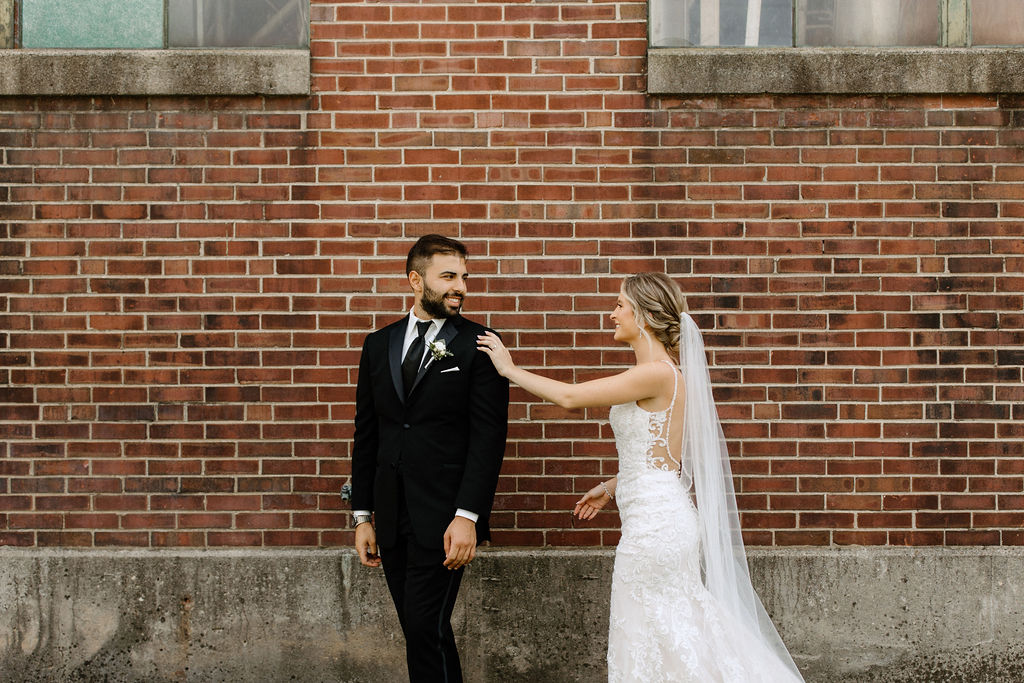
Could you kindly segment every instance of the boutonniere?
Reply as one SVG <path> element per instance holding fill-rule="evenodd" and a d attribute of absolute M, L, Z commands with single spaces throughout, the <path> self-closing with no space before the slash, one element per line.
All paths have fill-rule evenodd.
<path fill-rule="evenodd" d="M 429 342 L 428 347 L 434 361 L 438 361 L 444 358 L 454 356 L 451 352 L 447 350 L 446 344 L 443 338 Z"/>

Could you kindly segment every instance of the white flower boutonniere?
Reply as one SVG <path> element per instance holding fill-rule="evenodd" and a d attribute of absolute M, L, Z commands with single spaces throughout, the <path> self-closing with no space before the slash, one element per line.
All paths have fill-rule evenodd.
<path fill-rule="evenodd" d="M 443 338 L 429 342 L 428 347 L 434 361 L 438 361 L 444 358 L 454 356 L 451 352 L 447 350 L 446 344 Z"/>

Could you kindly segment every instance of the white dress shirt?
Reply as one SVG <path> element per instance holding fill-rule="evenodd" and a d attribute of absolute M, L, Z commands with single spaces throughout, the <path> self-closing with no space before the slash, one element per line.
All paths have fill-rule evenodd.
<path fill-rule="evenodd" d="M 405 337 L 403 344 L 401 357 L 404 359 L 407 351 L 412 342 L 418 335 L 417 322 L 425 322 L 416 317 L 414 313 L 410 312 L 408 319 Z M 443 319 L 430 319 L 431 325 L 424 336 L 424 357 L 429 345 L 436 337 L 444 323 Z M 422 357 L 420 362 L 422 366 Z"/>
<path fill-rule="evenodd" d="M 407 327 L 403 344 L 401 357 L 404 358 L 407 351 L 412 342 L 418 335 L 417 322 L 423 322 L 410 310 L 407 323 Z M 430 326 L 424 336 L 424 356 L 427 352 L 429 344 L 434 340 L 444 324 L 445 319 L 433 318 Z M 455 514 L 476 523 L 478 519 L 478 513 L 459 508 Z M 352 515 L 367 515 L 372 514 L 367 510 L 353 510 Z"/>

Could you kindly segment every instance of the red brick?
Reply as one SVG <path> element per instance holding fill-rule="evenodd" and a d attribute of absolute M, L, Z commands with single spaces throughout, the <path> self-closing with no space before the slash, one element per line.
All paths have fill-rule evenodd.
<path fill-rule="evenodd" d="M 14 389 L 1 401 L 15 419 L 0 424 L 5 522 L 43 526 L 0 534 L 6 544 L 195 546 L 351 544 L 336 487 L 348 476 L 357 352 L 367 330 L 395 319 L 410 303 L 400 270 L 410 237 L 434 230 L 469 240 L 479 282 L 472 309 L 518 344 L 520 361 L 561 378 L 591 379 L 632 361 L 627 349 L 610 350 L 605 314 L 622 274 L 648 269 L 669 271 L 684 287 L 705 335 L 751 542 L 773 544 L 1024 544 L 1020 526 L 1020 362 L 1021 293 L 1019 244 L 1021 136 L 994 97 L 648 97 L 642 74 L 646 12 L 641 4 L 507 6 L 354 5 L 342 11 L 314 5 L 313 98 L 212 98 L 200 111 L 168 96 L 106 109 L 86 99 L 10 104 L 0 118 L 8 148 L 0 199 L 0 287 L 7 297 L 0 379 Z M 606 410 L 568 412 L 542 405 L 514 389 L 509 446 L 494 519 L 498 544 L 610 545 L 619 539 L 614 516 L 586 528 L 565 525 L 565 509 L 592 478 L 616 472 Z M 962 511 L 973 516 L 968 529 L 926 528 Z M 32 506 L 61 512 L 77 530 L 62 531 Z M 186 524 L 229 525 L 213 531 L 168 529 L 179 513 Z"/>

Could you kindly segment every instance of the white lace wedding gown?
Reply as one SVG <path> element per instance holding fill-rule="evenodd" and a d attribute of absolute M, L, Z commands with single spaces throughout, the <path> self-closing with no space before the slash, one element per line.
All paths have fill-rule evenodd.
<path fill-rule="evenodd" d="M 697 683 L 784 683 L 801 680 L 783 666 L 774 654 L 725 612 L 704 585 L 701 579 L 699 514 L 690 496 L 690 471 L 684 462 L 681 476 L 668 445 L 672 422 L 672 406 L 662 412 L 649 412 L 634 403 L 613 406 L 609 414 L 620 459 L 616 497 L 621 520 L 621 538 L 616 551 L 612 581 L 607 675 L 610 683 L 692 682 Z"/>

